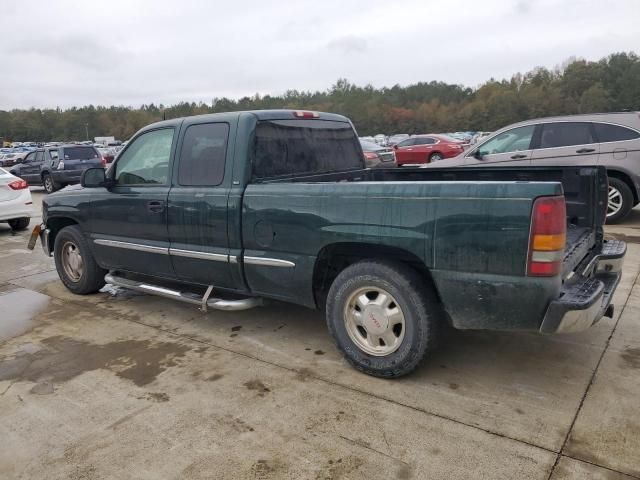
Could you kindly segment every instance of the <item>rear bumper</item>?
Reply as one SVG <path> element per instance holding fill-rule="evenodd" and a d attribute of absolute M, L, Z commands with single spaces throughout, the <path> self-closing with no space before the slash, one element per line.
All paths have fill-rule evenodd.
<path fill-rule="evenodd" d="M 581 277 L 577 281 L 565 283 L 559 297 L 550 303 L 540 328 L 540 333 L 568 333 L 586 330 L 603 317 L 613 315 L 613 306 L 611 300 L 620 280 L 623 261 L 626 251 L 626 243 L 621 241 L 613 240 L 605 243 L 600 254 L 595 257 L 584 270 Z"/>
<path fill-rule="evenodd" d="M 17 197 L 10 200 L 0 202 L 0 221 L 5 221 L 25 217 L 31 217 L 33 213 L 32 199 L 28 189 L 23 189 Z"/>

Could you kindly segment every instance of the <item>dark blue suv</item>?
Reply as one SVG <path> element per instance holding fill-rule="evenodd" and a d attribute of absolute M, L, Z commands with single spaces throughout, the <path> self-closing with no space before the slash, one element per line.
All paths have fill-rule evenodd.
<path fill-rule="evenodd" d="M 26 180 L 31 185 L 43 185 L 47 193 L 51 193 L 67 185 L 80 183 L 82 173 L 88 168 L 104 166 L 104 161 L 97 149 L 89 145 L 64 145 L 62 146 L 39 149 L 27 155 L 23 161 L 11 168 L 10 173 Z"/>

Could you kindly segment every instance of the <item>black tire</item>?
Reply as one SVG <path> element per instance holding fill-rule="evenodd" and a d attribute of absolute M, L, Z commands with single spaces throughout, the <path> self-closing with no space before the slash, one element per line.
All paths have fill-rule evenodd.
<path fill-rule="evenodd" d="M 49 194 L 54 192 L 59 189 L 59 188 L 54 181 L 52 177 L 49 173 L 44 173 L 42 176 L 42 182 L 46 192 Z"/>
<path fill-rule="evenodd" d="M 15 231 L 19 231 L 24 230 L 28 227 L 30 222 L 30 218 L 28 217 L 20 217 L 22 218 L 13 219 L 9 220 L 8 223 L 11 229 Z"/>
<path fill-rule="evenodd" d="M 56 236 L 54 247 L 54 256 L 56 268 L 59 276 L 64 285 L 73 293 L 82 295 L 94 293 L 101 289 L 105 284 L 104 278 L 107 271 L 99 267 L 95 260 L 87 242 L 77 224 L 63 228 Z M 78 250 L 83 263 L 83 267 L 82 272 L 78 279 L 74 279 L 65 269 L 63 258 L 63 249 L 70 244 L 74 245 Z"/>
<path fill-rule="evenodd" d="M 437 152 L 433 152 L 435 153 L 430 154 L 429 159 L 429 163 L 436 161 L 442 160 L 444 158 L 441 153 Z"/>
<path fill-rule="evenodd" d="M 352 365 L 359 370 L 370 375 L 386 378 L 398 377 L 412 372 L 436 345 L 440 324 L 443 320 L 443 312 L 434 291 L 417 272 L 404 264 L 386 261 L 366 260 L 352 265 L 343 270 L 335 279 L 328 294 L 326 308 L 326 317 L 329 331 L 333 337 L 337 346 Z M 369 354 L 354 342 L 347 330 L 347 322 L 345 313 L 350 297 L 370 286 L 381 289 L 392 296 L 404 317 L 404 334 L 396 350 L 383 356 Z"/>
<path fill-rule="evenodd" d="M 608 224 L 613 224 L 618 223 L 626 217 L 634 206 L 634 199 L 632 191 L 624 181 L 615 177 L 609 177 L 609 186 L 614 188 L 619 192 L 622 204 L 616 212 L 609 215 L 609 208 L 608 206 L 606 222 Z"/>

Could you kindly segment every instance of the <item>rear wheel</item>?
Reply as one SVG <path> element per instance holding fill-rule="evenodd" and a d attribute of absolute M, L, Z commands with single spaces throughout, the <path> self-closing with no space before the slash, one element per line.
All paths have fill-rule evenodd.
<path fill-rule="evenodd" d="M 434 153 L 432 153 L 429 157 L 429 162 L 433 162 L 438 161 L 443 159 L 443 157 L 440 153 L 436 152 Z"/>
<path fill-rule="evenodd" d="M 633 194 L 630 188 L 624 181 L 614 177 L 609 177 L 608 202 L 607 209 L 606 222 L 609 224 L 613 224 L 618 222 L 625 218 L 633 207 Z"/>
<path fill-rule="evenodd" d="M 23 230 L 27 228 L 30 222 L 30 218 L 28 217 L 21 217 L 23 218 L 12 219 L 7 222 L 12 230 L 17 231 Z"/>
<path fill-rule="evenodd" d="M 43 173 L 43 185 L 47 193 L 52 193 L 56 191 L 57 187 L 53 180 L 53 179 L 49 173 L 45 173 L 44 175 Z"/>
<path fill-rule="evenodd" d="M 108 272 L 97 265 L 87 242 L 78 226 L 74 225 L 63 228 L 57 235 L 55 239 L 54 254 L 56 269 L 61 280 L 68 289 L 74 293 L 83 295 L 96 292 L 105 285 L 104 276 Z"/>
<path fill-rule="evenodd" d="M 348 267 L 337 276 L 329 291 L 326 312 L 328 327 L 338 347 L 354 367 L 370 375 L 389 378 L 405 375 L 413 371 L 429 351 L 435 347 L 442 310 L 434 292 L 418 273 L 404 264 L 384 261 L 363 261 Z"/>

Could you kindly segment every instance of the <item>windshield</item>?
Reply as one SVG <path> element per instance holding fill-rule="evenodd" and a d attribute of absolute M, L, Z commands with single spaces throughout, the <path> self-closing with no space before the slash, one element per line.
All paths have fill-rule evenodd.
<path fill-rule="evenodd" d="M 253 144 L 253 178 L 264 178 L 288 175 L 333 172 L 364 168 L 359 143 L 351 124 L 345 122 L 318 120 L 275 120 L 273 121 L 262 121 L 257 124 Z"/>

